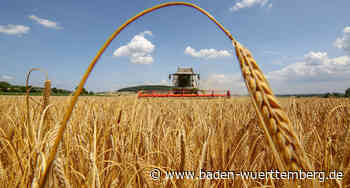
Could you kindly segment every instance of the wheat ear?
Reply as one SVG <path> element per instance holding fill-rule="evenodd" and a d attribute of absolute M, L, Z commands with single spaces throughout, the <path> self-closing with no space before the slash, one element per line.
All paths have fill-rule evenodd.
<path fill-rule="evenodd" d="M 44 86 L 43 97 L 42 110 L 44 110 L 49 104 L 49 100 L 51 92 L 51 82 L 50 80 L 46 80 L 44 85 L 45 87 Z"/>
<path fill-rule="evenodd" d="M 242 74 L 249 92 L 252 98 L 261 127 L 264 131 L 267 140 L 280 170 L 296 170 L 303 169 L 310 170 L 311 166 L 307 158 L 304 150 L 292 126 L 288 117 L 281 107 L 273 93 L 266 78 L 253 58 L 251 52 L 240 44 L 239 42 L 233 40 L 233 44 L 235 47 L 237 57 L 239 61 Z"/>

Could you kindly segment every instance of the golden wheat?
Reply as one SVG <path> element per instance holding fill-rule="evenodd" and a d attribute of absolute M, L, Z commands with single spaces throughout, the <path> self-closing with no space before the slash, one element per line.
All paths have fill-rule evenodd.
<path fill-rule="evenodd" d="M 55 161 L 48 174 L 48 185 L 55 187 L 64 187 L 66 183 L 73 187 L 88 187 L 94 175 L 99 174 L 99 184 L 103 187 L 109 187 L 113 184 L 117 187 L 135 186 L 142 182 L 150 187 L 172 187 L 176 185 L 180 187 L 192 187 L 199 185 L 206 187 L 252 187 L 262 185 L 280 187 L 288 185 L 289 181 L 240 179 L 230 180 L 179 180 L 167 181 L 163 179 L 156 181 L 151 180 L 148 173 L 152 168 L 160 168 L 163 173 L 167 170 L 174 170 L 179 171 L 182 167 L 182 160 L 185 160 L 184 170 L 192 170 L 196 171 L 201 168 L 208 170 L 262 171 L 277 168 L 274 156 L 269 145 L 265 144 L 263 128 L 259 126 L 258 118 L 253 105 L 247 97 L 227 99 L 196 100 L 162 99 L 135 101 L 135 97 L 81 97 L 73 113 L 72 118 L 60 145 L 56 160 L 61 160 L 63 171 L 59 171 Z M 0 139 L 0 159 L 7 177 L 2 182 L 10 187 L 16 187 L 20 181 L 20 187 L 27 187 L 31 185 L 34 177 L 42 176 L 42 169 L 48 165 L 42 159 L 46 157 L 51 149 L 59 128 L 59 121 L 64 115 L 63 111 L 66 107 L 63 102 L 67 97 L 51 97 L 49 108 L 53 120 L 44 125 L 40 123 L 44 114 L 34 113 L 34 109 L 40 108 L 41 104 L 32 103 L 30 107 L 32 124 L 41 129 L 48 126 L 48 132 L 34 130 L 34 138 L 41 138 L 34 140 L 33 152 L 38 153 L 38 157 L 29 154 L 29 137 L 25 134 L 23 125 L 26 120 L 19 118 L 9 118 L 18 116 L 15 109 L 20 110 L 18 114 L 26 114 L 25 103 L 20 97 L 6 97 L 0 97 L 0 120 L 0 127 L 3 131 L 2 135 L 8 135 L 7 125 L 11 124 L 16 127 L 11 140 L 12 150 L 5 140 Z M 343 171 L 345 175 L 341 185 L 344 187 L 349 184 L 349 136 L 345 135 L 350 121 L 345 108 L 339 108 L 329 117 L 319 114 L 326 114 L 332 109 L 340 104 L 350 104 L 350 100 L 342 99 L 335 99 L 327 100 L 315 98 L 296 99 L 297 109 L 287 109 L 291 101 L 287 99 L 280 99 L 281 108 L 285 108 L 288 114 L 296 111 L 299 116 L 291 116 L 290 122 L 300 122 L 304 132 L 300 133 L 307 155 L 315 170 L 323 170 L 324 153 L 323 142 L 326 136 L 324 132 L 325 125 L 328 121 L 332 140 L 329 150 L 329 169 L 335 169 Z M 96 132 L 96 156 L 93 163 L 90 157 L 94 152 L 94 136 Z M 21 172 L 18 161 L 22 163 L 24 171 L 22 176 L 17 177 Z M 329 181 L 329 187 L 337 186 L 336 181 Z M 300 182 L 301 187 L 310 187 L 306 182 Z M 123 109 L 123 114 L 119 121 L 120 109 Z M 346 137 L 345 143 L 339 140 Z M 62 172 L 67 181 L 62 179 Z M 19 160 L 13 150 L 17 151 Z M 35 169 L 35 173 L 30 172 Z"/>
<path fill-rule="evenodd" d="M 37 104 L 29 105 L 29 76 L 31 72 L 38 69 L 31 69 L 27 75 L 26 84 L 26 119 L 13 119 L 10 115 L 0 116 L 0 122 L 11 122 L 13 127 L 20 127 L 5 132 L 2 123 L 0 141 L 4 152 L 0 154 L 0 163 L 19 168 L 23 176 L 21 180 L 11 168 L 0 167 L 1 174 L 8 172 L 6 185 L 14 187 L 45 187 L 61 186 L 74 187 L 86 186 L 101 187 L 133 187 L 172 187 L 233 187 L 269 186 L 278 187 L 287 185 L 297 186 L 293 183 L 269 179 L 259 181 L 242 179 L 236 180 L 195 181 L 169 180 L 152 181 L 142 172 L 156 167 L 164 174 L 166 170 L 197 169 L 197 173 L 203 168 L 215 170 L 247 170 L 265 170 L 277 167 L 281 170 L 328 170 L 337 168 L 345 171 L 346 180 L 326 181 L 325 186 L 345 185 L 349 183 L 348 156 L 337 157 L 340 147 L 342 151 L 349 151 L 333 138 L 337 133 L 331 132 L 327 121 L 318 119 L 317 125 L 321 122 L 326 123 L 326 130 L 319 130 L 316 125 L 301 124 L 309 118 L 298 118 L 298 104 L 295 99 L 290 102 L 291 112 L 295 117 L 293 123 L 299 122 L 294 128 L 291 121 L 274 95 L 267 80 L 249 51 L 234 39 L 229 32 L 208 13 L 196 5 L 182 2 L 169 2 L 148 9 L 131 18 L 115 31 L 103 46 L 89 66 L 68 106 L 49 105 L 51 82 L 46 78 L 42 107 L 42 112 L 38 114 L 35 110 Z M 77 103 L 78 97 L 97 61 L 114 38 L 128 25 L 140 17 L 159 8 L 179 5 L 192 7 L 204 14 L 218 26 L 234 44 L 244 80 L 252 99 L 256 114 L 252 112 L 247 100 L 240 107 L 239 100 L 221 100 L 200 102 L 196 101 L 156 100 L 137 100 L 134 96 L 127 100 L 118 98 L 114 101 L 98 103 L 95 98 Z M 57 107 L 52 121 L 44 121 L 50 107 Z M 260 140 L 265 135 L 268 145 L 264 145 Z M 349 121 L 343 117 L 336 117 L 345 124 Z M 15 106 L 17 118 L 20 116 L 19 107 Z M 308 132 L 308 137 L 301 138 L 303 132 Z M 312 110 L 308 109 L 301 114 L 310 114 Z M 310 147 L 311 152 L 306 153 L 304 147 Z M 69 122 L 72 126 L 66 127 L 72 114 L 73 119 Z M 319 141 L 307 145 L 312 139 Z M 61 113 L 63 108 L 67 109 L 66 114 Z M 318 109 L 329 109 L 321 105 Z M 316 103 L 320 105 L 326 104 L 335 107 L 328 103 Z M 301 182 L 302 187 L 310 184 Z M 180 145 L 175 141 L 180 137 Z M 12 104 L 4 103 L 12 108 Z M 245 111 L 240 108 L 245 105 Z M 76 105 L 76 112 L 72 111 Z M 340 134 L 347 136 L 347 132 Z M 34 128 L 34 124 L 40 125 Z M 321 153 L 326 155 L 316 155 Z"/>

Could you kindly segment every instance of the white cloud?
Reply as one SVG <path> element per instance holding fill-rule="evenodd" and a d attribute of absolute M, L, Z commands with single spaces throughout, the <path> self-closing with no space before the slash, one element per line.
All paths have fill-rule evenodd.
<path fill-rule="evenodd" d="M 185 49 L 184 53 L 191 56 L 196 58 L 211 59 L 225 57 L 231 56 L 231 54 L 226 50 L 207 49 L 201 49 L 198 51 L 189 46 Z"/>
<path fill-rule="evenodd" d="M 141 33 L 140 34 L 144 36 L 147 35 L 148 35 L 152 36 L 153 34 L 151 31 L 147 30 Z"/>
<path fill-rule="evenodd" d="M 229 90 L 234 94 L 238 94 L 242 95 L 243 94 L 247 94 L 247 89 L 246 91 L 245 85 L 242 78 L 241 73 L 229 74 L 221 74 L 215 73 L 210 75 L 209 74 L 208 78 L 200 81 L 200 89 L 209 90 L 213 89 L 214 90 Z"/>
<path fill-rule="evenodd" d="M 59 26 L 58 23 L 57 23 L 53 21 L 51 21 L 47 19 L 40 18 L 34 15 L 30 15 L 29 17 L 30 19 L 35 21 L 40 24 L 44 26 L 44 27 L 56 29 L 63 29 L 63 27 Z"/>
<path fill-rule="evenodd" d="M 267 74 L 267 78 L 271 81 L 272 87 L 280 89 L 276 92 L 281 93 L 308 93 L 331 92 L 338 91 L 342 92 L 345 88 L 350 86 L 350 56 L 343 56 L 332 58 L 330 58 L 326 52 L 314 52 L 312 51 L 305 55 L 303 60 L 286 66 L 282 69 L 270 72 Z"/>
<path fill-rule="evenodd" d="M 304 58 L 286 66 L 278 70 L 273 71 L 266 74 L 270 82 L 273 89 L 275 88 L 277 93 L 289 94 L 294 93 L 314 93 L 337 92 L 344 92 L 344 90 L 350 86 L 350 56 L 348 55 L 340 56 L 331 58 L 326 52 L 317 52 L 311 51 L 304 56 Z M 343 50 L 348 54 L 350 54 L 350 27 L 345 27 L 343 31 L 343 35 L 334 42 L 334 46 Z"/>
<path fill-rule="evenodd" d="M 3 81 L 7 81 L 14 80 L 14 77 L 9 75 L 0 75 L 0 80 Z"/>
<path fill-rule="evenodd" d="M 124 56 L 129 57 L 131 63 L 140 64 L 150 64 L 154 61 L 152 56 L 151 55 L 155 48 L 155 47 L 150 41 L 145 38 L 145 35 L 149 35 L 152 36 L 152 32 L 150 31 L 145 31 L 133 37 L 131 41 L 126 45 L 120 47 L 116 50 L 114 51 L 113 55 L 117 57 Z"/>
<path fill-rule="evenodd" d="M 22 25 L 15 25 L 9 24 L 7 25 L 0 25 L 0 33 L 4 33 L 10 35 L 17 35 L 21 36 L 20 35 L 28 33 L 30 29 L 30 27 Z"/>
<path fill-rule="evenodd" d="M 266 5 L 268 2 L 268 0 L 242 0 L 238 2 L 235 5 L 229 9 L 232 11 L 238 11 L 239 9 L 253 7 L 251 6 L 260 5 L 262 7 Z M 272 3 L 271 2 L 268 6 L 268 8 L 271 8 L 272 7 Z"/>
<path fill-rule="evenodd" d="M 350 26 L 346 27 L 345 27 L 343 31 L 343 36 L 339 38 L 338 37 L 334 43 L 335 47 L 340 48 L 338 49 L 343 49 L 345 51 L 350 54 Z"/>

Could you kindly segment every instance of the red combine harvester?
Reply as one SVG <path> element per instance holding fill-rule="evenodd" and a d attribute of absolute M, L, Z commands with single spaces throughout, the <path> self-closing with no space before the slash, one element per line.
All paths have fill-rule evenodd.
<path fill-rule="evenodd" d="M 195 73 L 194 72 L 192 68 L 182 68 L 178 67 L 177 73 L 169 74 L 169 80 L 171 80 L 173 84 L 172 88 L 173 89 L 164 91 L 159 90 L 143 91 L 139 91 L 138 93 L 138 97 L 230 97 L 230 92 L 229 90 L 225 91 L 219 90 L 200 90 L 198 89 L 200 77 L 200 75 Z"/>

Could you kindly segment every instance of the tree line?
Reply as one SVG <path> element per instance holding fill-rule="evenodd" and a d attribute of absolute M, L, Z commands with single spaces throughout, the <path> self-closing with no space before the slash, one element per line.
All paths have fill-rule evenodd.
<path fill-rule="evenodd" d="M 0 93 L 5 93 L 9 92 L 14 93 L 24 93 L 27 91 L 26 90 L 25 86 L 17 85 L 12 85 L 9 83 L 4 81 L 0 81 Z M 333 93 L 318 94 L 314 94 L 292 95 L 280 95 L 283 96 L 288 96 L 309 97 L 322 97 L 326 98 L 335 97 L 350 97 L 350 88 L 347 88 L 344 93 L 337 93 L 333 92 Z M 140 90 L 167 90 L 172 89 L 172 87 L 166 86 L 156 85 L 158 86 L 138 86 L 120 89 L 118 92 L 127 91 L 132 91 L 136 92 Z M 50 90 L 54 94 L 63 95 L 67 95 L 71 93 L 72 93 L 72 91 L 63 89 L 60 89 L 55 87 Z M 36 87 L 28 86 L 31 87 L 30 93 L 37 93 L 42 92 L 43 88 L 39 87 Z M 87 91 L 84 87 L 81 94 L 83 95 L 93 95 L 96 94 L 92 91 Z"/>
<path fill-rule="evenodd" d="M 25 86 L 17 85 L 12 85 L 9 83 L 4 81 L 0 81 L 0 93 L 26 93 L 26 88 Z M 60 89 L 55 87 L 51 89 L 52 94 L 63 95 L 68 95 L 73 92 L 72 91 L 64 89 Z M 43 88 L 41 87 L 31 86 L 30 84 L 29 88 L 31 88 L 30 91 L 30 93 L 39 93 L 43 91 Z M 94 95 L 95 93 L 91 91 L 90 92 L 83 88 L 82 95 Z"/>

